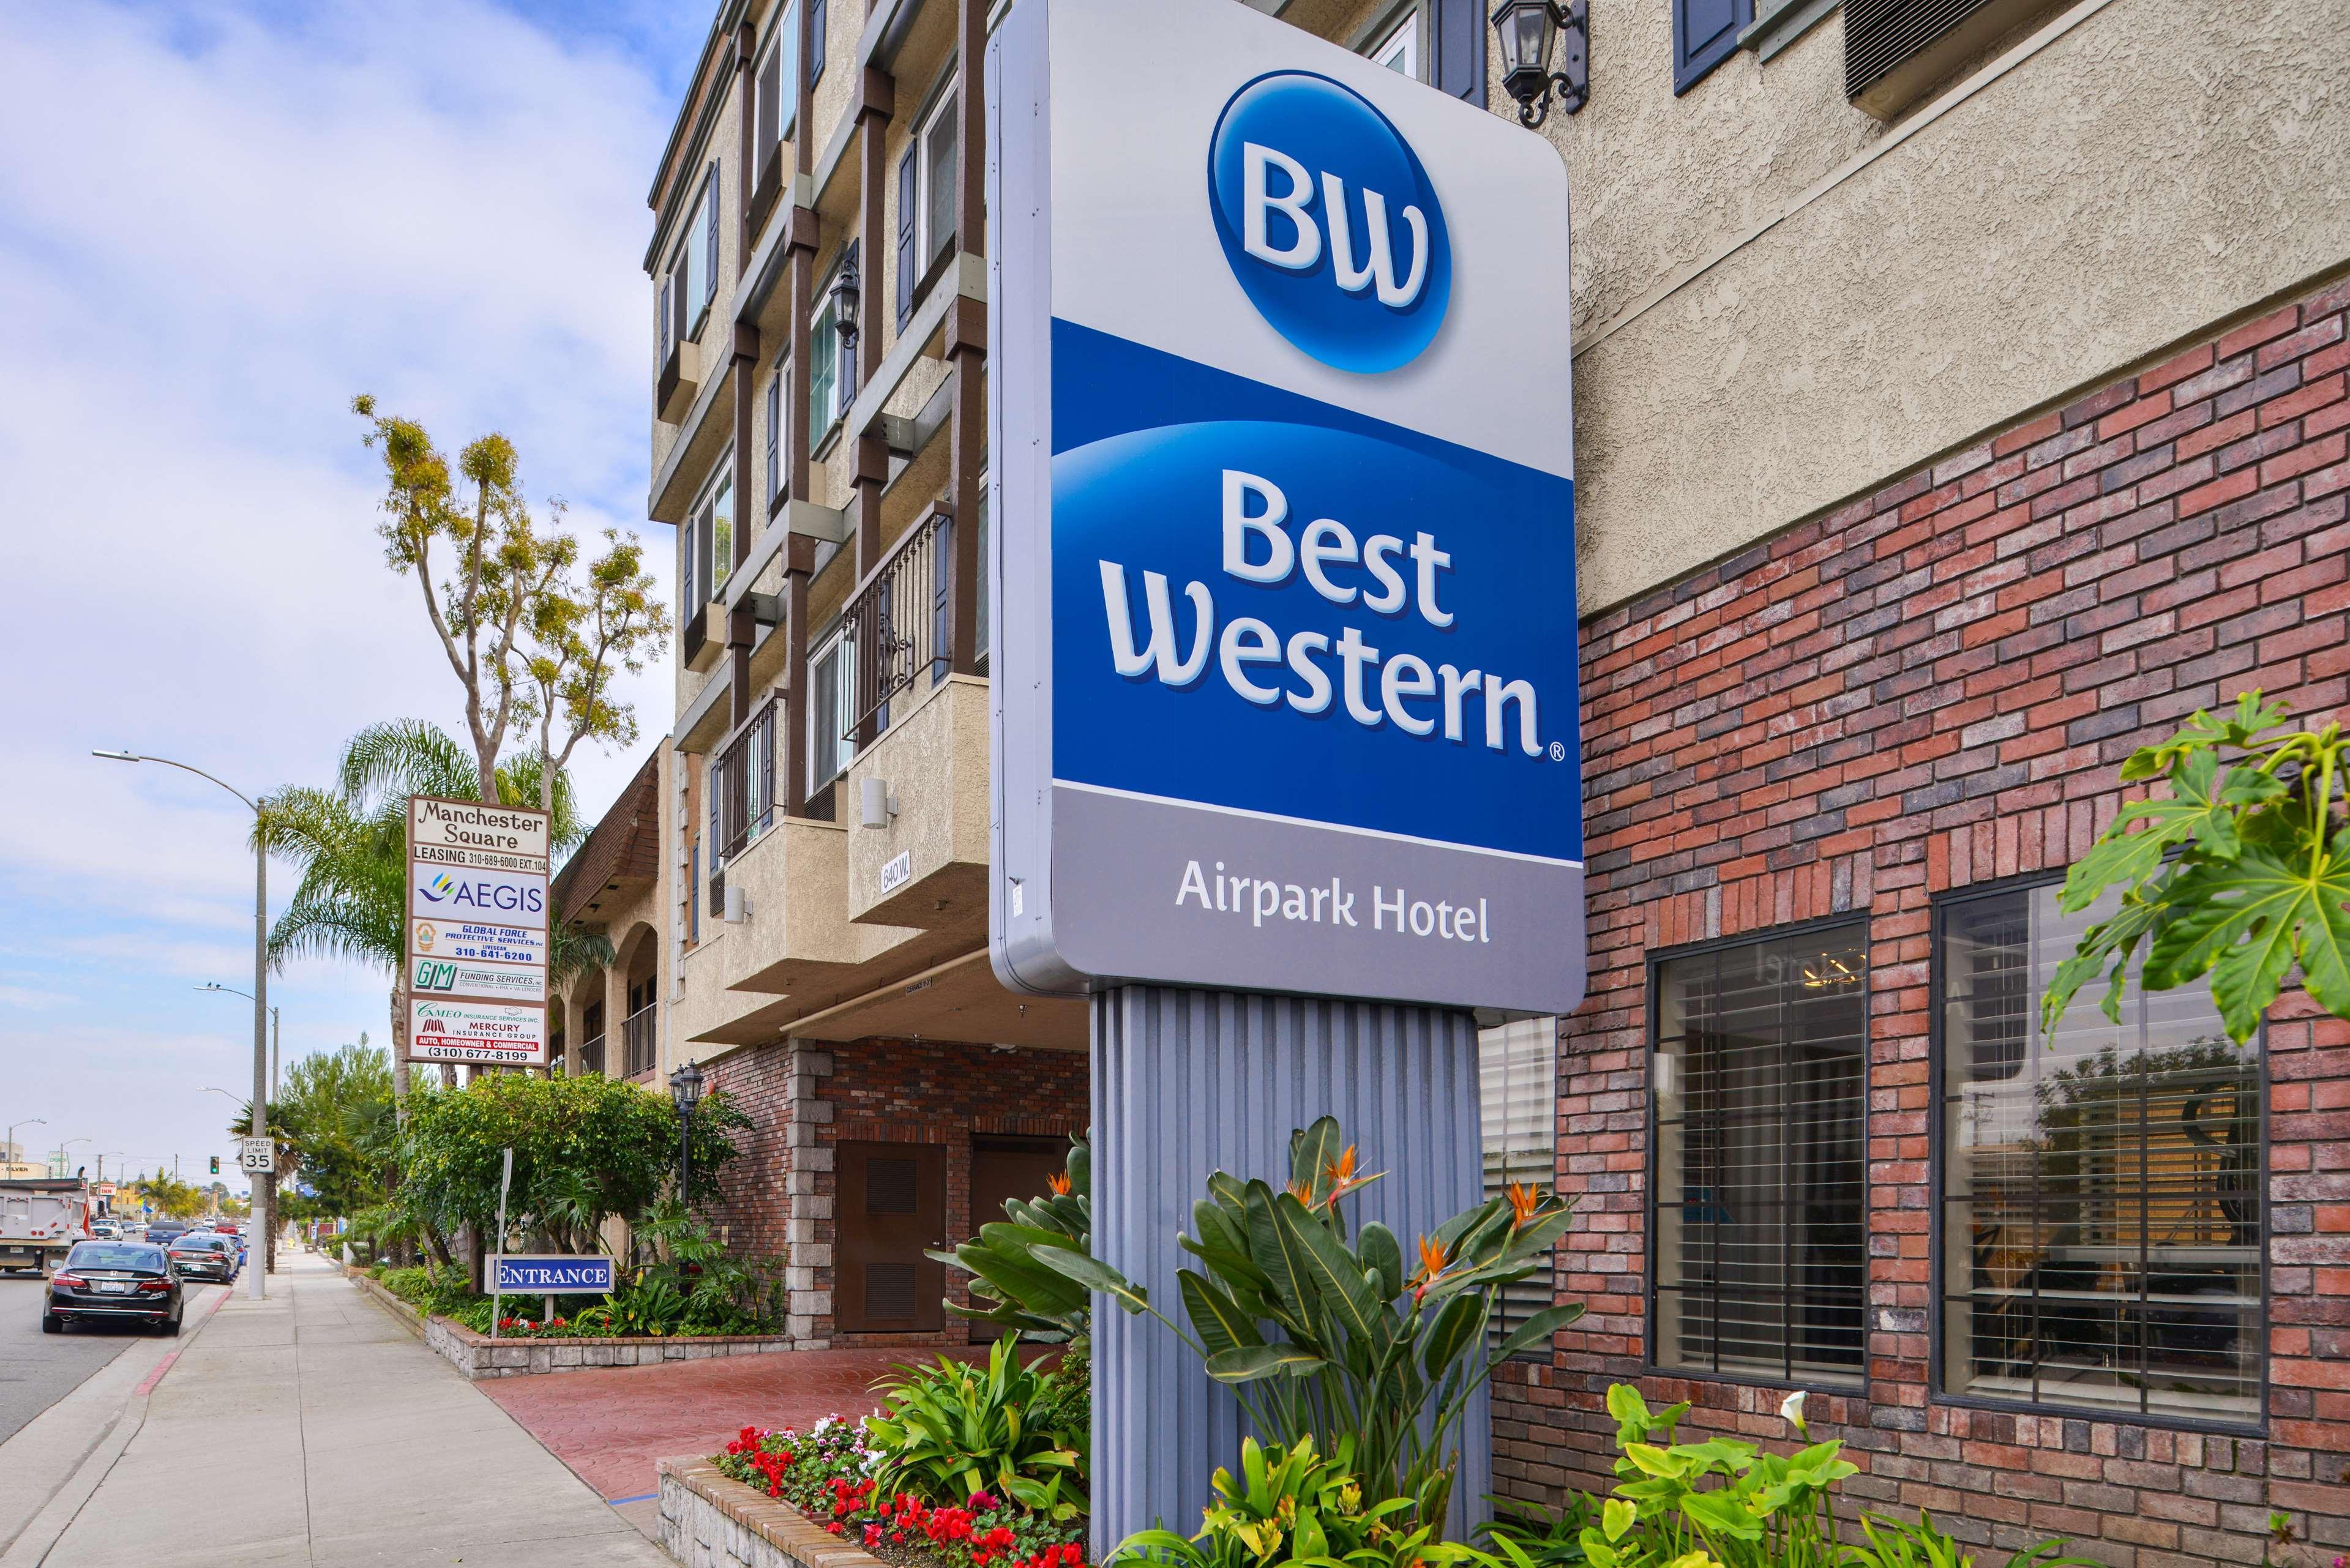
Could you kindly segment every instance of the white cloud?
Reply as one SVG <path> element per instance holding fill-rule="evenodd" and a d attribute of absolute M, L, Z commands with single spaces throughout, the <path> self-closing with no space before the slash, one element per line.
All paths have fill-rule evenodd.
<path fill-rule="evenodd" d="M 244 810 L 212 784 L 170 769 L 92 760 L 90 748 L 125 746 L 200 765 L 245 792 L 325 779 L 341 741 L 365 723 L 401 716 L 458 724 L 458 691 L 418 612 L 416 586 L 386 571 L 373 522 L 380 474 L 346 404 L 360 389 L 423 420 L 448 450 L 491 428 L 515 439 L 534 500 L 566 496 L 577 527 L 637 526 L 666 576 L 669 530 L 643 524 L 650 304 L 639 265 L 650 223 L 643 201 L 671 110 L 654 86 L 679 65 L 630 57 L 619 33 L 575 31 L 562 5 L 541 26 L 490 4 L 432 0 L 397 6 L 332 4 L 262 12 L 225 5 L 0 6 L 0 536 L 15 592 L 0 639 L 0 722 L 10 739 L 0 786 L 0 939 L 13 971 L 0 992 L 0 1050 L 36 1048 L 26 1023 L 40 1019 L 37 1115 L 103 1120 L 140 1104 L 148 1142 L 217 1121 L 183 1084 L 119 1097 L 143 1062 L 237 1055 L 235 1010 L 188 992 L 192 981 L 250 976 L 251 867 Z M 313 962 L 275 981 L 291 1055 L 382 1026 L 382 978 Z M 582 795 L 609 800 L 639 759 L 581 754 Z M 659 668 L 631 685 L 650 735 L 667 725 L 669 689 Z M 57 1036 L 55 1012 L 76 1012 L 84 1033 Z M 291 868 L 272 867 L 274 903 L 293 888 Z"/>

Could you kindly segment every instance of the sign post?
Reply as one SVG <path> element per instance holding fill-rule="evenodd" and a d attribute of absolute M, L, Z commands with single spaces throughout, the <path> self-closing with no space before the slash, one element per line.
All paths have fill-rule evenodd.
<path fill-rule="evenodd" d="M 513 1166 L 513 1150 L 510 1147 L 502 1150 L 502 1170 L 497 1227 L 493 1257 L 503 1253 L 506 1236 L 506 1211 Z M 493 1267 L 492 1273 L 493 1294 L 492 1339 L 498 1339 L 502 1310 L 502 1272 Z"/>
<path fill-rule="evenodd" d="M 994 742 L 991 961 L 1014 992 L 1091 997 L 1097 1250 L 1159 1302 L 1179 1296 L 1170 1206 L 1204 1191 L 1209 1174 L 1282 1171 L 1289 1130 L 1334 1114 L 1387 1178 L 1361 1197 L 1361 1218 L 1421 1234 L 1482 1198 L 1477 1021 L 1569 1012 L 1586 982 L 1565 171 L 1555 149 L 1505 120 L 1241 5 L 1190 4 L 1170 30 L 1163 0 L 1021 0 L 988 46 L 992 686 Z M 1155 1324 L 1107 1309 L 1097 1316 L 1092 1525 L 1097 1552 L 1157 1520 L 1191 1517 L 1239 1447 L 1240 1410 Z M 1487 1409 L 1481 1399 L 1463 1417 L 1454 1518 L 1472 1522 L 1488 1490 Z"/>
<path fill-rule="evenodd" d="M 408 1054 L 411 1061 L 526 1067 L 546 1065 L 546 956 L 550 939 L 548 814 L 535 809 L 417 796 L 410 800 L 404 958 L 409 993 Z"/>

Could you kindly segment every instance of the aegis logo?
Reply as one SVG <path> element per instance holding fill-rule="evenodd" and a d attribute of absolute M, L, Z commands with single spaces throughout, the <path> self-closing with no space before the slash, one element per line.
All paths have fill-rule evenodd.
<path fill-rule="evenodd" d="M 1234 94 L 1217 120 L 1208 157 L 1211 202 L 1222 247 L 1237 280 L 1261 315 L 1296 348 L 1326 364 L 1356 373 L 1377 373 L 1407 365 L 1428 347 L 1443 320 L 1450 296 L 1451 254 L 1445 217 L 1424 167 L 1395 125 L 1362 97 L 1330 78 L 1297 70 L 1259 76 Z"/>
<path fill-rule="evenodd" d="M 447 872 L 439 872 L 423 883 L 421 890 L 426 898 L 433 902 L 444 901 L 456 888 L 457 884 Z"/>

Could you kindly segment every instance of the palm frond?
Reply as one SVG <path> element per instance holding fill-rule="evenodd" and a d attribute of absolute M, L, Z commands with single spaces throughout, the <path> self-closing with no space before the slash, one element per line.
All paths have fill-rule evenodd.
<path fill-rule="evenodd" d="M 472 800 L 479 794 L 478 771 L 471 751 L 438 726 L 420 720 L 396 720 L 369 726 L 354 736 L 346 747 L 338 770 L 338 785 L 346 800 L 358 806 L 421 794 Z"/>

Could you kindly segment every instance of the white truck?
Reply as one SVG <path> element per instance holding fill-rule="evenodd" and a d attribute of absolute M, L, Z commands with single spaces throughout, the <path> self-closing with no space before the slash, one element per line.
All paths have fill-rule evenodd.
<path fill-rule="evenodd" d="M 29 1269 L 46 1276 L 77 1241 L 90 1239 L 95 1202 L 88 1182 L 79 1178 L 0 1179 L 0 1269 L 14 1272 Z"/>

